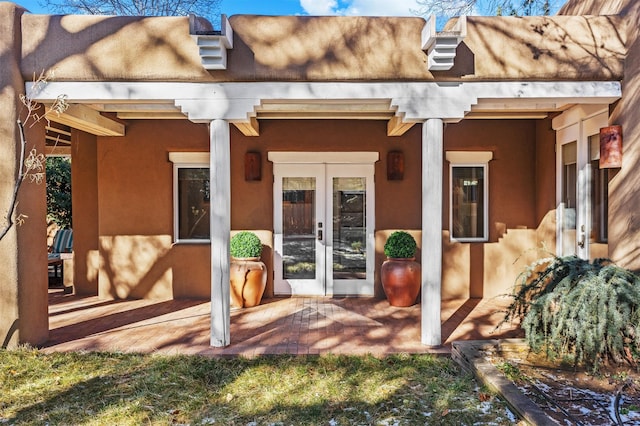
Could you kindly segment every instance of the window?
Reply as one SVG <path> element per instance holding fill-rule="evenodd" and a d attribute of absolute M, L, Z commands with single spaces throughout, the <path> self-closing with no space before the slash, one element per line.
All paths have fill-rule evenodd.
<path fill-rule="evenodd" d="M 492 153 L 484 151 L 478 152 L 470 152 L 450 151 L 445 154 L 447 159 L 450 163 L 450 185 L 449 196 L 450 200 L 449 219 L 449 227 L 451 239 L 461 241 L 488 241 L 488 163 L 492 158 Z"/>
<path fill-rule="evenodd" d="M 174 198 L 174 242 L 208 242 L 210 238 L 210 208 L 209 153 L 170 153 L 169 158 L 173 162 Z"/>

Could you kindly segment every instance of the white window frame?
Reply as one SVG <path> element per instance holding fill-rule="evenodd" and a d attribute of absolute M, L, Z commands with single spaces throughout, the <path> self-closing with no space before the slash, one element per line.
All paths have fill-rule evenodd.
<path fill-rule="evenodd" d="M 192 168 L 205 168 L 210 170 L 210 156 L 208 152 L 169 152 L 169 161 L 173 163 L 173 240 L 175 244 L 210 244 L 212 239 L 179 239 L 179 216 L 178 193 L 178 173 L 179 169 Z"/>
<path fill-rule="evenodd" d="M 448 190 L 449 206 L 449 233 L 451 241 L 462 242 L 487 242 L 489 238 L 489 163 L 493 158 L 493 152 L 489 151 L 446 151 L 446 159 L 449 163 L 449 186 Z M 484 221 L 482 233 L 482 237 L 462 238 L 453 238 L 453 193 L 452 189 L 453 175 L 453 169 L 456 167 L 478 167 L 483 168 L 484 177 L 483 188 L 483 213 Z"/>

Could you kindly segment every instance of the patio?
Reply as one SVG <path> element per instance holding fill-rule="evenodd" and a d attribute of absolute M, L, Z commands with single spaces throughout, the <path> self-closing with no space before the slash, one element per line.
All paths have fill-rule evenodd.
<path fill-rule="evenodd" d="M 119 301 L 69 295 L 57 289 L 49 292 L 49 340 L 43 347 L 44 352 L 65 351 L 113 351 L 178 354 L 200 354 L 214 356 L 242 355 L 249 357 L 270 354 L 367 354 L 382 355 L 394 353 L 449 353 L 451 341 L 519 337 L 522 333 L 514 327 L 504 327 L 494 332 L 496 326 L 503 316 L 495 312 L 505 306 L 507 299 L 478 299 L 442 301 L 442 334 L 446 344 L 440 348 L 428 348 L 420 344 L 420 305 L 407 308 L 392 308 L 386 300 L 367 298 L 280 298 L 263 300 L 263 304 L 254 308 L 231 311 L 231 345 L 224 348 L 209 347 L 210 313 L 210 302 L 203 300 L 179 300 L 165 301 L 135 300 Z"/>

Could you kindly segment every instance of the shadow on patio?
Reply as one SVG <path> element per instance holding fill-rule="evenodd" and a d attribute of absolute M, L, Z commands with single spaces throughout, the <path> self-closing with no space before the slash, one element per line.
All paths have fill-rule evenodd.
<path fill-rule="evenodd" d="M 506 307 L 507 299 L 473 299 L 442 302 L 442 334 L 445 345 L 441 348 L 428 348 L 420 344 L 420 304 L 407 308 L 394 308 L 387 301 L 369 298 L 281 298 L 264 300 L 261 306 L 231 312 L 231 345 L 225 348 L 209 347 L 210 303 L 205 300 L 184 300 L 162 301 L 140 300 L 112 301 L 89 297 L 65 295 L 60 291 L 50 291 L 49 317 L 50 329 L 49 340 L 42 349 L 48 352 L 85 350 L 96 351 L 157 352 L 179 354 L 232 355 L 254 356 L 264 354 L 359 354 L 422 353 L 427 352 L 448 353 L 453 340 L 490 339 L 522 336 L 521 331 L 513 327 L 494 328 L 503 317 L 497 311 Z"/>

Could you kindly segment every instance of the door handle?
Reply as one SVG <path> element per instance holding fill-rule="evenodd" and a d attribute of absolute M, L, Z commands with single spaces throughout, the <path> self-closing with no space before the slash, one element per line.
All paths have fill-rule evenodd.
<path fill-rule="evenodd" d="M 581 249 L 585 247 L 585 242 L 586 238 L 585 231 L 585 226 L 583 225 L 582 224 L 580 228 L 581 232 L 581 238 L 578 242 L 577 244 Z"/>
<path fill-rule="evenodd" d="M 317 237 L 318 240 L 321 241 L 322 241 L 323 237 L 323 232 L 322 230 L 318 230 Z"/>

